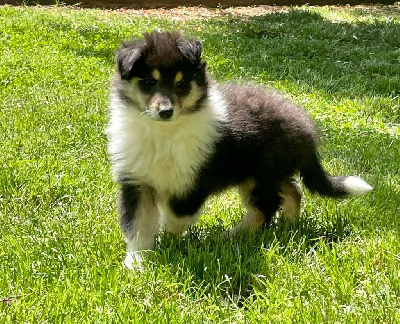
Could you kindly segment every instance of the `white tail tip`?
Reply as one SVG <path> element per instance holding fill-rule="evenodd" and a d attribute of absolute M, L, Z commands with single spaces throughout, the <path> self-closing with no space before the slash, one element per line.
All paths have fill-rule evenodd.
<path fill-rule="evenodd" d="M 372 190 L 374 188 L 371 186 L 366 182 L 360 178 L 356 176 L 349 176 L 344 179 L 343 184 L 350 195 L 362 195 Z"/>

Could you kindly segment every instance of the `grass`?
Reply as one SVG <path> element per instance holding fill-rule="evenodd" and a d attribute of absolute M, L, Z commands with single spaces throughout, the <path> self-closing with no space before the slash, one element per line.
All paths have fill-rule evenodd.
<path fill-rule="evenodd" d="M 173 21 L 98 10 L 82 10 L 60 7 L 4 7 L 0 8 L 0 226 L 0 323 L 112 323 L 116 322 L 157 323 L 347 322 L 362 323 L 373 322 L 400 323 L 400 144 L 399 139 L 400 105 L 400 12 L 387 7 L 378 10 L 332 7 L 302 7 L 258 17 L 244 18 L 227 16 L 205 20 Z M 111 180 L 104 133 L 107 118 L 109 83 L 114 66 L 114 51 L 121 40 L 153 29 L 180 29 L 203 40 L 205 58 L 213 75 L 222 82 L 233 78 L 277 88 L 306 108 L 315 120 L 321 132 L 321 155 L 326 169 L 335 174 L 359 173 L 376 189 L 366 196 L 343 201 L 324 199 L 305 193 L 301 219 L 293 224 L 282 219 L 266 231 L 231 240 L 224 239 L 219 233 L 237 222 L 243 213 L 236 192 L 231 191 L 208 202 L 200 223 L 181 238 L 162 236 L 150 255 L 144 272 L 130 272 L 123 268 L 124 244 L 117 222 L 115 195 L 117 186 Z"/>

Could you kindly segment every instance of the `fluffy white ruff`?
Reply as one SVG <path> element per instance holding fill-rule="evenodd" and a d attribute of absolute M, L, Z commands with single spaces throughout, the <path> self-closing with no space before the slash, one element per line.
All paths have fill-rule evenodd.
<path fill-rule="evenodd" d="M 162 196 L 179 195 L 183 194 L 192 187 L 197 172 L 201 166 L 212 152 L 219 135 L 217 128 L 219 122 L 225 119 L 226 111 L 225 102 L 217 89 L 210 89 L 209 97 L 202 108 L 198 111 L 187 115 L 182 114 L 177 121 L 156 121 L 143 114 L 138 107 L 130 106 L 116 94 L 112 94 L 111 101 L 111 116 L 109 126 L 106 131 L 109 138 L 109 152 L 112 158 L 114 175 L 117 179 L 121 176 L 134 179 L 135 183 L 144 183 L 152 187 Z"/>
<path fill-rule="evenodd" d="M 353 196 L 362 195 L 372 190 L 374 188 L 371 186 L 366 182 L 360 178 L 356 176 L 349 176 L 344 179 L 343 184 L 347 191 Z"/>

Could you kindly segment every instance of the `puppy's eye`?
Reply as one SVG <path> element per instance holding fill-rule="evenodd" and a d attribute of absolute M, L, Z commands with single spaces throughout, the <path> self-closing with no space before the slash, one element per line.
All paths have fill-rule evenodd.
<path fill-rule="evenodd" d="M 183 90 L 187 87 L 187 83 L 183 81 L 178 81 L 176 84 L 176 88 L 179 90 Z"/>
<path fill-rule="evenodd" d="M 153 78 L 147 78 L 139 80 L 139 85 L 143 88 L 147 90 L 149 90 L 155 86 L 157 82 L 157 80 Z"/>

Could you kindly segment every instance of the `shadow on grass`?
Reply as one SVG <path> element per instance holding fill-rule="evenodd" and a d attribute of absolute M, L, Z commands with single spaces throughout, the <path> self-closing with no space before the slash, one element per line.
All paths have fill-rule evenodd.
<path fill-rule="evenodd" d="M 327 216 L 324 221 L 313 219 L 307 215 L 295 222 L 291 222 L 281 219 L 266 229 L 233 237 L 225 235 L 225 229 L 221 226 L 205 230 L 194 227 L 183 238 L 165 234 L 156 250 L 156 262 L 157 266 L 161 264 L 168 265 L 172 272 L 179 273 L 181 277 L 190 277 L 196 287 L 201 287 L 205 295 L 212 295 L 223 303 L 232 303 L 240 307 L 244 307 L 248 298 L 254 298 L 254 288 L 258 283 L 259 279 L 272 279 L 284 268 L 282 263 L 287 262 L 293 263 L 300 262 L 303 256 L 315 250 L 321 241 L 328 245 L 341 241 L 351 233 L 349 221 L 338 213 L 334 219 Z"/>
<path fill-rule="evenodd" d="M 208 56 L 220 58 L 222 66 L 226 66 L 227 73 L 220 77 L 227 79 L 240 75 L 246 79 L 255 79 L 260 82 L 267 81 L 288 80 L 303 83 L 305 88 L 322 90 L 328 93 L 339 93 L 348 97 L 367 95 L 398 95 L 400 90 L 399 66 L 400 26 L 388 19 L 384 22 L 376 20 L 352 24 L 338 20 L 333 22 L 324 18 L 318 13 L 305 10 L 293 10 L 286 13 L 276 13 L 244 20 L 234 18 L 226 25 L 215 23 L 217 35 L 203 32 L 205 40 L 204 44 L 208 51 Z M 220 66 L 212 64 L 213 69 L 218 70 Z"/>
<path fill-rule="evenodd" d="M 215 18 L 208 21 L 198 20 L 199 30 L 195 35 L 203 40 L 204 49 L 204 58 L 208 61 L 211 72 L 218 80 L 225 81 L 236 79 L 245 80 L 263 84 L 273 84 L 285 83 L 289 91 L 304 93 L 313 92 L 332 95 L 340 99 L 348 98 L 352 99 L 370 97 L 395 98 L 390 108 L 382 104 L 381 114 L 386 121 L 400 123 L 400 109 L 398 98 L 400 91 L 400 25 L 388 18 L 384 21 L 371 19 L 352 24 L 338 20 L 334 21 L 326 19 L 319 13 L 301 9 L 295 9 L 285 13 L 274 13 L 263 16 L 245 19 L 234 17 Z M 111 67 L 114 63 L 114 54 L 121 41 L 130 38 L 129 29 L 114 30 L 101 24 L 94 26 L 88 25 L 79 27 L 63 23 L 53 28 L 67 30 L 75 28 L 77 42 L 64 42 L 59 45 L 62 49 L 83 57 L 93 57 L 108 62 Z M 184 29 L 184 33 L 193 34 L 191 26 L 182 22 L 166 23 L 167 29 L 173 28 Z M 355 18 L 360 12 L 354 11 Z"/>
<path fill-rule="evenodd" d="M 232 16 L 195 21 L 198 26 L 195 36 L 202 38 L 205 49 L 205 57 L 209 58 L 210 67 L 218 79 L 226 80 L 237 78 L 259 82 L 291 81 L 301 84 L 305 91 L 315 89 L 352 98 L 358 96 L 372 95 L 397 96 L 400 92 L 400 26 L 388 18 L 384 21 L 375 19 L 352 24 L 338 20 L 333 22 L 326 19 L 318 13 L 303 9 L 294 9 L 287 12 L 278 12 L 259 17 L 243 18 Z M 73 22 L 52 22 L 54 30 L 73 31 L 79 41 L 59 44 L 64 50 L 72 52 L 79 56 L 96 57 L 112 64 L 115 50 L 121 40 L 129 38 L 129 29 L 114 30 L 101 24 L 97 26 L 74 26 Z M 184 29 L 189 34 L 193 34 L 192 25 L 182 22 L 167 23 L 166 28 Z M 354 16 L 361 15 L 360 11 L 354 11 Z M 397 114 L 396 121 L 400 120 Z M 378 12 L 377 16 L 383 15 Z"/>

